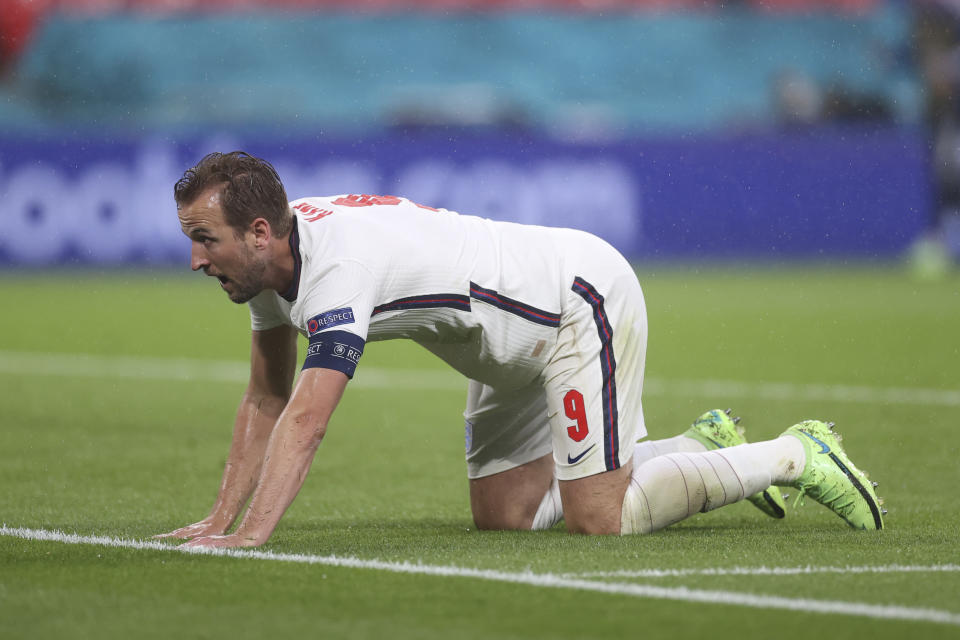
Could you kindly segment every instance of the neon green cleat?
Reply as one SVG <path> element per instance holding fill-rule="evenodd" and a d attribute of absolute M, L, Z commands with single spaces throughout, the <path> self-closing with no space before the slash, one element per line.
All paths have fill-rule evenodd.
<path fill-rule="evenodd" d="M 713 410 L 701 415 L 683 435 L 696 440 L 705 446 L 709 450 L 731 447 L 746 443 L 745 432 L 744 428 L 739 425 L 740 418 L 731 418 L 729 408 L 727 411 Z M 766 514 L 775 518 L 785 518 L 785 504 L 779 489 L 775 486 L 771 486 L 766 490 L 748 497 L 747 500 Z"/>
<path fill-rule="evenodd" d="M 855 529 L 878 530 L 883 528 L 883 516 L 886 512 L 881 506 L 883 502 L 875 493 L 876 483 L 870 482 L 866 474 L 855 467 L 840 446 L 841 435 L 833 431 L 833 424 L 814 420 L 808 420 L 790 427 L 782 434 L 794 436 L 802 442 L 806 453 L 806 462 L 803 472 L 793 485 L 801 491 L 797 501 L 804 495 L 808 495 L 837 514 Z"/>

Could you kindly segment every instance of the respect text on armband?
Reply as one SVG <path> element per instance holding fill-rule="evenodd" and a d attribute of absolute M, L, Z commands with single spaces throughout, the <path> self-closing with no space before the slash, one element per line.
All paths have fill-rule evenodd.
<path fill-rule="evenodd" d="M 347 344 L 335 341 L 316 341 L 308 345 L 307 354 L 307 358 L 314 356 L 322 356 L 327 355 L 348 360 L 355 364 L 359 364 L 359 360 L 362 355 L 362 349 L 358 349 Z"/>
<path fill-rule="evenodd" d="M 333 356 L 349 360 L 355 364 L 358 364 L 362 352 L 343 343 L 335 342 L 333 347 L 332 354 Z"/>
<path fill-rule="evenodd" d="M 352 308 L 346 307 L 325 312 L 309 319 L 306 324 L 308 336 L 312 336 L 319 332 L 336 326 L 353 323 L 355 320 Z"/>

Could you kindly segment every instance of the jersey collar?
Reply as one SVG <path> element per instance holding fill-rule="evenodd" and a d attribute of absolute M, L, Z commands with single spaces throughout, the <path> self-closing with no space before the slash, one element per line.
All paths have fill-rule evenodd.
<path fill-rule="evenodd" d="M 297 224 L 298 220 L 296 215 L 293 215 L 293 224 L 289 239 L 290 250 L 294 261 L 294 276 L 290 287 L 284 292 L 281 295 L 284 299 L 291 303 L 296 301 L 299 287 L 302 263 L 300 251 L 300 242 Z"/>

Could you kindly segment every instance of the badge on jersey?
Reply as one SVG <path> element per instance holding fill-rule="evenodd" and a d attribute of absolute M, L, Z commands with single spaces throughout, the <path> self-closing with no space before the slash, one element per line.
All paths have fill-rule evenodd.
<path fill-rule="evenodd" d="M 333 327 L 352 323 L 355 321 L 354 314 L 351 307 L 346 307 L 325 312 L 311 318 L 307 321 L 306 325 L 308 337 Z"/>

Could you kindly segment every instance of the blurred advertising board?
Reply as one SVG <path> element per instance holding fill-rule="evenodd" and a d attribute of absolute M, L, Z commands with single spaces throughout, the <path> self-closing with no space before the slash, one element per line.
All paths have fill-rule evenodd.
<path fill-rule="evenodd" d="M 187 263 L 190 245 L 179 230 L 171 188 L 182 172 L 209 151 L 243 149 L 273 162 L 285 183 L 289 197 L 351 193 L 398 194 L 428 205 L 491 218 L 534 224 L 580 228 L 601 235 L 634 260 L 845 258 L 890 258 L 902 251 L 928 226 L 932 208 L 927 143 L 918 130 L 870 128 L 684 138 L 634 139 L 603 143 L 562 142 L 534 136 L 459 132 L 390 133 L 356 140 L 228 135 L 178 139 L 104 140 L 86 138 L 36 139 L 0 136 L 0 264 L 9 266 L 162 264 Z"/>

